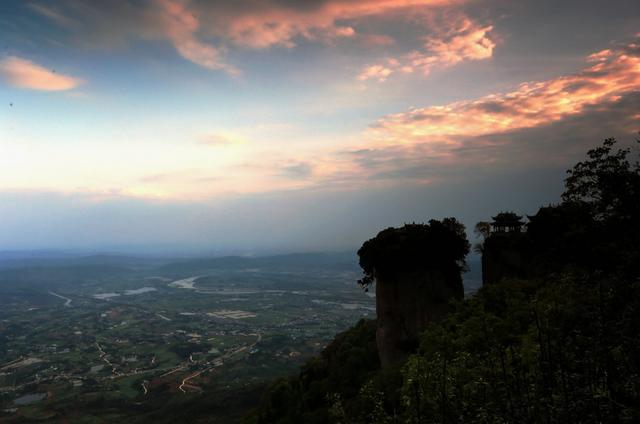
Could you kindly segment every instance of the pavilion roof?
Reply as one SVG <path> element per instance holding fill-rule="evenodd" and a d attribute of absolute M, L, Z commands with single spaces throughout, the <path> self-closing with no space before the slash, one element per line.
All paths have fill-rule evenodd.
<path fill-rule="evenodd" d="M 502 212 L 491 218 L 493 219 L 492 225 L 523 225 L 522 216 L 518 215 L 513 212 Z"/>

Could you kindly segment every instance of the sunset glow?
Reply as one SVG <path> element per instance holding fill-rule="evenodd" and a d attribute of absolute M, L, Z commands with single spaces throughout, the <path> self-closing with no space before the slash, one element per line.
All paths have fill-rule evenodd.
<path fill-rule="evenodd" d="M 0 57 L 0 190 L 11 228 L 22 226 L 20 212 L 54 199 L 84 211 L 117 206 L 122 217 L 133 213 L 120 203 L 206 209 L 213 204 L 225 217 L 251 213 L 254 200 L 279 217 L 288 214 L 287 208 L 350 197 L 354 191 L 392 197 L 398 188 L 416 190 L 423 194 L 420 206 L 407 196 L 412 212 L 403 218 L 392 213 L 374 225 L 381 226 L 420 216 L 435 199 L 446 198 L 446 184 L 463 181 L 525 173 L 533 178 L 552 164 L 543 159 L 554 148 L 554 172 L 562 172 L 564 161 L 599 140 L 613 135 L 630 142 L 640 128 L 640 40 L 637 33 L 638 3 L 622 0 L 605 11 L 598 1 L 576 8 L 551 2 L 521 2 L 517 5 L 490 0 L 325 0 L 312 2 L 159 0 L 98 2 L 64 0 L 25 2 L 11 0 L 0 5 L 0 33 L 4 49 Z M 268 203 L 285 193 L 294 203 Z M 365 214 L 369 209 L 355 205 L 346 213 Z M 532 203 L 548 202 L 556 194 L 547 193 Z M 36 239 L 31 244 L 47 244 L 47 238 Z M 545 34 L 537 30 L 543 21 Z"/>

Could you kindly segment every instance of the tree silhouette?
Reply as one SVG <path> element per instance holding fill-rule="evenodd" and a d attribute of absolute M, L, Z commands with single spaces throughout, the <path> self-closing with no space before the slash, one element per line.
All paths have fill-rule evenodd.
<path fill-rule="evenodd" d="M 565 182 L 566 190 L 562 196 L 564 202 L 577 202 L 589 206 L 596 219 L 607 219 L 611 218 L 627 220 L 637 216 L 640 208 L 640 162 L 630 163 L 629 156 L 631 152 L 630 148 L 614 150 L 617 141 L 613 137 L 604 141 L 603 145 L 588 151 L 589 159 L 578 163 L 569 171 Z M 637 158 L 640 159 L 640 151 L 637 151 Z"/>
<path fill-rule="evenodd" d="M 569 171 L 565 182 L 566 190 L 562 197 L 564 202 L 562 206 L 566 209 L 570 204 L 576 210 L 583 209 L 582 215 L 588 214 L 592 221 L 590 225 L 583 228 L 582 243 L 575 243 L 575 252 L 591 261 L 591 266 L 599 270 L 617 270 L 629 276 L 638 275 L 638 264 L 640 260 L 640 250 L 637 243 L 640 238 L 640 161 L 640 149 L 636 148 L 615 149 L 617 141 L 612 137 L 604 141 L 603 145 L 588 151 L 588 159 L 578 163 Z M 566 228 L 576 228 L 575 224 L 571 224 Z M 575 231 L 569 233 L 575 238 Z"/>
<path fill-rule="evenodd" d="M 491 224 L 485 221 L 481 221 L 475 224 L 474 233 L 477 239 L 481 237 L 482 241 L 474 245 L 474 251 L 477 253 L 482 254 L 484 247 L 484 242 L 491 234 Z"/>
<path fill-rule="evenodd" d="M 402 272 L 432 269 L 455 265 L 461 272 L 467 267 L 464 259 L 469 252 L 470 245 L 466 237 L 465 226 L 452 217 L 441 220 L 431 220 L 426 224 L 407 224 L 400 228 L 389 228 L 380 232 L 376 237 L 366 241 L 358 251 L 360 265 L 363 270 L 363 278 L 358 282 L 366 291 L 378 276 L 391 277 L 397 273 Z"/>

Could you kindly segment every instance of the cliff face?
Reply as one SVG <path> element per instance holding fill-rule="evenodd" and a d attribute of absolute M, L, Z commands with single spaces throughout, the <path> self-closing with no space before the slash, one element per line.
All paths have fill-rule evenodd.
<path fill-rule="evenodd" d="M 453 299 L 462 299 L 464 295 L 462 280 L 459 269 L 452 265 L 449 269 L 435 270 L 425 270 L 400 273 L 386 277 L 376 276 L 376 294 L 377 324 L 376 339 L 380 361 L 383 367 L 394 363 L 405 358 L 410 353 L 414 352 L 418 345 L 418 335 L 432 322 L 437 321 L 446 316 L 449 311 L 449 301 Z"/>
<path fill-rule="evenodd" d="M 449 309 L 448 302 L 454 298 L 463 299 L 463 290 L 461 272 L 464 268 L 464 260 L 470 248 L 463 225 L 454 218 L 445 218 L 441 221 L 431 220 L 426 224 L 406 224 L 402 227 L 383 230 L 375 237 L 365 242 L 358 251 L 359 263 L 363 270 L 363 277 L 358 283 L 365 288 L 376 282 L 377 318 L 378 322 L 376 336 L 381 365 L 388 366 L 414 352 L 418 344 L 418 335 L 431 322 L 439 320 L 446 315 Z"/>

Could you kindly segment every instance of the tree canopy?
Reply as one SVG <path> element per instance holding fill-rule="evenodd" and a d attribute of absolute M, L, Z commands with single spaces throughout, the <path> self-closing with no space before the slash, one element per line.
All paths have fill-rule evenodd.
<path fill-rule="evenodd" d="M 615 149 L 617 142 L 613 137 L 605 140 L 601 146 L 588 151 L 586 160 L 579 162 L 567 172 L 565 183 L 566 190 L 562 196 L 563 202 L 556 213 L 556 223 L 563 221 L 563 242 L 570 247 L 573 255 L 582 257 L 584 265 L 599 271 L 621 272 L 629 276 L 638 275 L 637 263 L 640 259 L 640 251 L 638 244 L 640 233 L 640 154 L 637 143 L 634 148 Z M 559 213 L 565 217 L 558 217 Z"/>
<path fill-rule="evenodd" d="M 445 218 L 441 221 L 432 219 L 426 224 L 407 224 L 399 228 L 389 228 L 382 231 L 375 237 L 365 242 L 358 251 L 360 265 L 363 270 L 363 278 L 358 282 L 365 288 L 372 284 L 376 277 L 383 276 L 391 276 L 398 272 L 409 272 L 421 270 L 438 269 L 448 266 L 455 266 L 462 270 L 466 267 L 464 260 L 470 249 L 470 245 L 467 239 L 464 225 L 460 223 L 454 218 Z"/>
<path fill-rule="evenodd" d="M 494 232 L 480 232 L 488 235 L 476 250 L 487 254 L 489 258 L 520 258 L 518 271 L 511 276 L 538 275 L 554 270 L 560 271 L 575 267 L 589 268 L 594 271 L 621 272 L 630 275 L 638 275 L 638 267 L 633 264 L 640 262 L 640 251 L 638 244 L 640 233 L 640 163 L 631 159 L 640 157 L 640 150 L 630 148 L 616 149 L 617 140 L 610 138 L 604 141 L 602 145 L 587 152 L 587 159 L 579 162 L 568 171 L 561 203 L 542 207 L 533 215 L 528 216 L 529 221 L 525 233 L 516 238 L 493 237 Z M 486 223 L 478 223 L 477 230 L 486 230 Z M 502 213 L 493 218 L 501 218 Z"/>
<path fill-rule="evenodd" d="M 630 163 L 631 148 L 613 150 L 617 142 L 613 137 L 604 141 L 603 145 L 588 151 L 588 159 L 577 163 L 572 169 L 568 170 L 565 185 L 566 189 L 562 197 L 565 202 L 579 202 L 591 208 L 595 217 L 599 219 L 607 219 L 611 218 L 627 220 L 637 216 L 640 209 L 640 164 L 640 150 L 635 151 L 636 159 L 634 163 Z"/>

